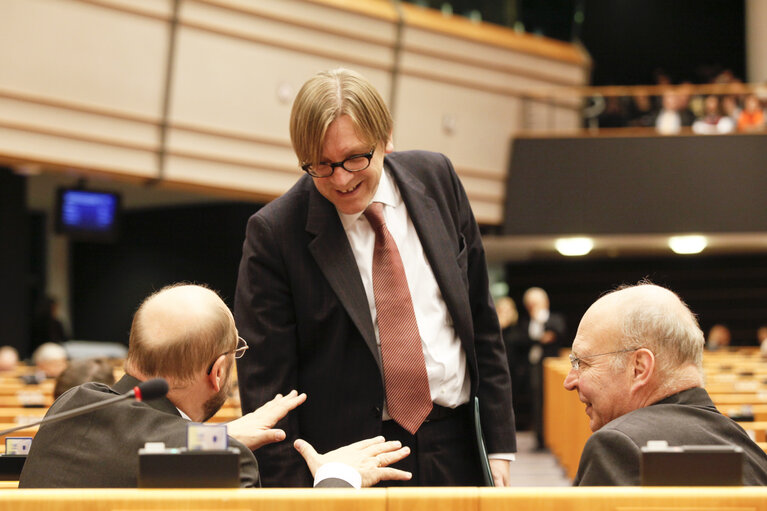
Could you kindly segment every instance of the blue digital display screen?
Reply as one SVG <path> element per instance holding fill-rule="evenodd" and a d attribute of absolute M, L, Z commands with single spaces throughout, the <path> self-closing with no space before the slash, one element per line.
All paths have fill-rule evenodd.
<path fill-rule="evenodd" d="M 58 193 L 56 226 L 59 233 L 67 234 L 72 240 L 104 242 L 111 242 L 116 240 L 121 213 L 121 198 L 119 194 L 115 193 L 74 188 L 59 188 Z"/>
<path fill-rule="evenodd" d="M 61 212 L 61 222 L 65 229 L 77 229 L 99 231 L 107 231 L 111 229 L 115 221 L 118 205 L 118 197 L 113 194 L 79 190 L 67 190 L 62 193 Z"/>

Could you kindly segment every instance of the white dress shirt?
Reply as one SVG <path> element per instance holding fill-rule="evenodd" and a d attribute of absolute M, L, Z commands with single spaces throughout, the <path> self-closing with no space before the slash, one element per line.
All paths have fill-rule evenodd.
<path fill-rule="evenodd" d="M 468 402 L 470 394 L 470 380 L 468 375 L 465 354 L 454 330 L 452 320 L 405 204 L 395 183 L 384 168 L 373 202 L 381 202 L 387 227 L 396 243 L 402 260 L 412 300 L 423 349 L 432 400 L 436 404 L 452 408 Z M 372 278 L 373 255 L 375 243 L 375 233 L 363 213 L 349 215 L 338 212 L 355 257 L 365 290 L 374 327 L 376 339 L 380 351 L 380 341 Z M 389 419 L 388 412 L 384 411 L 384 419 Z"/>

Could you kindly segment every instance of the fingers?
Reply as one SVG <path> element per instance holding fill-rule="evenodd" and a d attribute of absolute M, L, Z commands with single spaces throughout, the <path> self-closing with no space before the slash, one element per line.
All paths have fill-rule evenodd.
<path fill-rule="evenodd" d="M 277 393 L 275 397 L 263 406 L 278 406 L 286 408 L 290 410 L 294 409 L 305 401 L 307 397 L 305 393 L 298 394 L 297 390 L 291 390 L 288 394 L 284 395 Z"/>
<path fill-rule="evenodd" d="M 409 472 L 391 468 L 375 468 L 362 472 L 362 487 L 369 487 L 374 485 L 383 480 L 410 480 L 413 475 Z"/>
<path fill-rule="evenodd" d="M 254 439 L 254 444 L 257 446 L 252 449 L 256 449 L 264 445 L 279 442 L 285 439 L 286 435 L 284 431 L 279 429 L 270 429 L 262 431 L 253 433 Z"/>
<path fill-rule="evenodd" d="M 269 429 L 265 430 L 250 430 L 243 435 L 233 434 L 233 437 L 240 441 L 253 451 L 265 445 L 282 441 L 286 438 L 286 434 L 283 430 L 277 429 Z"/>
<path fill-rule="evenodd" d="M 398 449 L 402 447 L 401 442 L 397 441 L 384 441 L 383 437 L 377 437 L 381 439 L 381 441 L 377 443 L 370 445 L 363 449 L 363 453 L 371 456 L 375 456 L 384 453 L 390 452 Z"/>
<path fill-rule="evenodd" d="M 391 468 L 381 468 L 376 470 L 380 476 L 379 481 L 384 480 L 410 480 L 412 477 L 412 473 L 405 471 L 397 469 Z"/>
<path fill-rule="evenodd" d="M 377 455 L 376 457 L 378 461 L 380 467 L 385 467 L 401 460 L 408 456 L 410 453 L 410 448 L 406 446 L 390 452 L 385 452 Z M 395 442 L 398 444 L 400 442 Z"/>
<path fill-rule="evenodd" d="M 386 439 L 382 436 L 379 436 L 371 438 L 366 439 L 347 445 L 349 447 L 361 450 L 369 448 L 369 447 L 384 443 Z M 370 453 L 370 455 L 374 455 L 377 453 Z"/>
<path fill-rule="evenodd" d="M 306 462 L 313 476 L 318 468 L 319 459 L 319 455 L 313 447 L 313 446 L 303 439 L 297 439 L 294 443 L 294 448 L 299 452 Z"/>

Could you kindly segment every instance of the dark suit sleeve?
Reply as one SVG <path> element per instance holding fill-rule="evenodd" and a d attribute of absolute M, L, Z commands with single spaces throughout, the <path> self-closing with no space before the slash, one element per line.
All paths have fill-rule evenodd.
<path fill-rule="evenodd" d="M 274 232 L 263 217 L 255 215 L 249 219 L 239 272 L 235 298 L 235 317 L 239 333 L 248 343 L 250 348 L 238 362 L 238 373 L 243 414 L 249 413 L 273 398 L 278 393 L 285 394 L 294 389 L 298 390 L 297 375 L 297 349 L 295 309 L 279 241 L 279 233 Z M 285 430 L 287 436 L 284 441 L 262 447 L 259 452 L 262 485 L 267 486 L 311 486 L 311 475 L 303 460 L 293 447 L 293 441 L 300 436 L 297 415 L 291 412 L 274 427 Z"/>
<path fill-rule="evenodd" d="M 587 442 L 582 453 L 577 474 L 573 484 L 577 486 L 635 486 L 640 484 L 640 462 L 641 452 L 638 446 L 627 436 L 619 431 L 613 430 L 600 430 L 593 434 Z"/>
<path fill-rule="evenodd" d="M 516 452 L 516 442 L 510 377 L 504 344 L 493 301 L 489 291 L 489 279 L 485 253 L 479 229 L 463 187 L 449 160 L 445 156 L 445 161 L 449 167 L 457 208 L 457 221 L 463 244 L 458 257 L 459 266 L 466 271 L 474 335 L 474 341 L 479 377 L 477 393 L 480 404 L 480 414 L 488 453 L 509 453 Z"/>
<path fill-rule="evenodd" d="M 352 488 L 351 484 L 344 480 L 339 478 L 327 478 L 318 483 L 315 487 L 318 488 Z"/>
<path fill-rule="evenodd" d="M 229 445 L 232 447 L 236 447 L 240 452 L 239 466 L 240 468 L 240 487 L 246 488 L 261 487 L 258 466 L 257 462 L 253 454 L 245 445 L 233 438 L 229 436 Z"/>

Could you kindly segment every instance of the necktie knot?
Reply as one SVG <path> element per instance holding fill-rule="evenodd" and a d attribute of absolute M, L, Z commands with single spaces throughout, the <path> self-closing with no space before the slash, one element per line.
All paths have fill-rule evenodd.
<path fill-rule="evenodd" d="M 383 212 L 383 204 L 380 202 L 372 202 L 367 208 L 364 212 L 364 214 L 371 225 L 375 231 L 379 231 L 385 223 Z"/>

